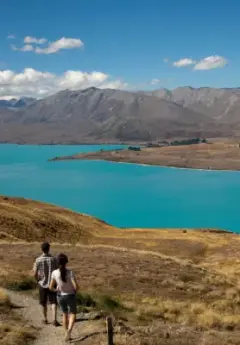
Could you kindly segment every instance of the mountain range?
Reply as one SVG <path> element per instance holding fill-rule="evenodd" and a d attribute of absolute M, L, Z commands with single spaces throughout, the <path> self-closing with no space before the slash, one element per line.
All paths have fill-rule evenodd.
<path fill-rule="evenodd" d="M 0 108 L 1 108 L 17 109 L 26 107 L 29 105 L 33 104 L 36 100 L 36 99 L 28 97 L 24 97 L 17 99 L 13 98 L 8 100 L 2 99 L 0 99 Z"/>
<path fill-rule="evenodd" d="M 18 107 L 15 102 L 10 106 L 0 106 L 0 142 L 29 143 L 43 144 L 56 143 L 83 143 L 140 142 L 145 142 L 172 138 L 207 137 L 221 137 L 238 136 L 240 132 L 240 89 L 224 89 L 202 88 L 196 89 L 189 87 L 184 87 L 173 90 L 162 89 L 151 92 L 136 92 L 108 89 L 100 89 L 92 87 L 84 90 L 74 91 L 66 90 L 40 100 L 30 99 L 29 104 L 25 97 Z"/>

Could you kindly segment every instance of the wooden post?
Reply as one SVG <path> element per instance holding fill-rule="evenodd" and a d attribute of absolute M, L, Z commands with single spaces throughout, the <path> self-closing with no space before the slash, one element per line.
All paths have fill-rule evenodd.
<path fill-rule="evenodd" d="M 114 345 L 113 340 L 113 326 L 112 319 L 109 315 L 106 319 L 107 336 L 108 338 L 108 345 Z"/>

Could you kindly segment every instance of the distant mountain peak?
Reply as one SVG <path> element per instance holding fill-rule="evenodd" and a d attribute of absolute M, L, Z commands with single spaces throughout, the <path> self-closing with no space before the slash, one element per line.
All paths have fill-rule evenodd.
<path fill-rule="evenodd" d="M 166 99 L 176 103 L 186 108 L 205 115 L 215 120 L 229 124 L 236 123 L 240 123 L 240 117 L 239 113 L 240 105 L 240 92 L 239 88 L 213 88 L 206 86 L 195 88 L 188 86 L 183 87 L 179 87 L 170 91 L 169 93 L 164 92 L 160 89 L 153 92 L 151 94 L 161 99 Z"/>
<path fill-rule="evenodd" d="M 6 100 L 2 99 L 1 101 L 0 99 L 0 108 L 8 108 L 17 109 L 26 107 L 36 102 L 36 99 L 29 97 L 22 97 L 20 98 L 14 98 Z"/>
<path fill-rule="evenodd" d="M 92 86 L 87 88 L 86 88 L 80 91 L 83 93 L 87 93 L 91 92 L 100 91 L 100 89 L 96 87 Z"/>

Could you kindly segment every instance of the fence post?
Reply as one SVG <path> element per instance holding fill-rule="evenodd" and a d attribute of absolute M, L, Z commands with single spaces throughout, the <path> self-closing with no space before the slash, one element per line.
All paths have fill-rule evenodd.
<path fill-rule="evenodd" d="M 108 345 L 114 345 L 113 340 L 113 324 L 112 319 L 109 315 L 106 319 L 107 336 L 108 338 Z"/>

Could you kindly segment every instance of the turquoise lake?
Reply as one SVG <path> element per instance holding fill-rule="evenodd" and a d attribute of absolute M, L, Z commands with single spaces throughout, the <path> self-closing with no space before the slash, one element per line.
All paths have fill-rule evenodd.
<path fill-rule="evenodd" d="M 119 146 L 26 146 L 1 144 L 0 149 L 0 194 L 12 196 L 21 196 L 60 205 L 77 211 L 98 217 L 116 226 L 124 227 L 203 227 L 220 228 L 240 232 L 240 172 L 207 171 L 154 167 L 96 161 L 75 161 L 47 162 L 48 159 L 56 156 L 116 147 Z"/>

